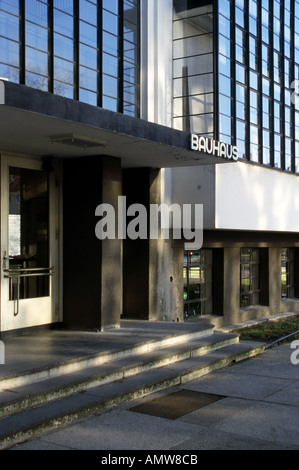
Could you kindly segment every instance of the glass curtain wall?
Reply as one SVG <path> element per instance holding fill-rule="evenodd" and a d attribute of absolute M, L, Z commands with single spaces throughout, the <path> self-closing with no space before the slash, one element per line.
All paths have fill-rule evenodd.
<path fill-rule="evenodd" d="M 282 299 L 293 298 L 295 297 L 295 250 L 291 248 L 283 248 L 281 251 L 281 295 Z"/>
<path fill-rule="evenodd" d="M 219 130 L 214 136 L 219 140 L 238 146 L 240 156 L 247 160 L 291 172 L 299 172 L 299 4 L 299 0 L 223 0 L 215 2 L 217 10 L 219 34 L 217 48 L 218 77 L 216 95 L 219 102 Z"/>
<path fill-rule="evenodd" d="M 295 112 L 295 116 L 293 120 L 293 130 L 295 138 L 294 152 L 295 156 L 294 168 L 295 172 L 299 173 L 299 1 L 297 0 L 294 2 L 290 0 L 291 6 L 291 44 L 294 45 L 294 50 L 291 49 L 291 56 L 292 60 L 291 65 L 292 75 L 294 75 L 290 77 L 295 79 L 292 83 L 291 108 L 294 108 Z"/>
<path fill-rule="evenodd" d="M 184 314 L 185 318 L 195 315 L 211 314 L 213 309 L 212 288 L 213 251 L 211 250 L 203 249 L 199 251 L 185 251 L 184 256 Z"/>
<path fill-rule="evenodd" d="M 0 0 L 0 77 L 35 88 L 129 115 L 139 117 L 139 79 L 140 17 L 139 0 Z"/>
<path fill-rule="evenodd" d="M 213 94 L 213 15 L 213 5 L 189 0 L 174 0 L 173 43 L 174 93 L 174 117 L 173 122 L 174 128 L 207 136 L 212 138 L 214 133 L 213 121 L 214 117 L 213 112 L 214 107 Z"/>
<path fill-rule="evenodd" d="M 230 25 L 231 7 L 229 1 L 224 0 L 224 2 L 219 1 L 218 12 L 218 63 L 218 91 L 219 113 L 219 141 L 229 144 L 232 144 L 232 110 L 231 106 L 232 86 L 232 73 L 231 50 L 231 29 Z"/>
<path fill-rule="evenodd" d="M 259 249 L 249 249 L 241 249 L 240 270 L 240 304 L 241 308 L 259 304 L 260 302 L 260 254 Z"/>

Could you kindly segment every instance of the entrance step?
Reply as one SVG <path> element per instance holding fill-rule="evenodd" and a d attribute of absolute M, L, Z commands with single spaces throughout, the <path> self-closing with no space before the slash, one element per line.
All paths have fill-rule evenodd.
<path fill-rule="evenodd" d="M 0 394 L 0 450 L 5 449 L 60 426 L 68 424 L 77 420 L 113 407 L 121 403 L 170 387 L 184 383 L 236 362 L 263 352 L 264 347 L 261 343 L 245 342 L 239 343 L 239 335 L 214 332 L 205 337 L 187 338 L 185 334 L 177 337 L 177 344 L 167 345 L 167 337 L 164 343 L 156 342 L 155 346 L 150 345 L 150 349 L 138 353 L 126 351 L 119 357 L 115 357 L 100 364 L 95 364 L 79 368 L 75 371 L 28 383 L 12 390 L 3 390 Z"/>
<path fill-rule="evenodd" d="M 207 324 L 195 325 L 168 323 L 135 322 L 126 320 L 121 325 L 121 329 L 111 330 L 112 332 L 101 334 L 99 342 L 89 338 L 69 340 L 69 335 L 60 337 L 58 332 L 58 338 L 42 337 L 41 342 L 33 350 L 34 339 L 29 338 L 29 343 L 21 346 L 17 336 L 15 348 L 22 348 L 23 360 L 23 365 L 10 372 L 4 371 L 0 376 L 0 390 L 13 388 L 32 383 L 52 377 L 61 376 L 95 366 L 99 366 L 114 360 L 145 353 L 169 346 L 183 344 L 191 340 L 209 337 L 214 334 L 214 325 Z M 60 359 L 48 357 L 43 365 L 27 367 L 32 360 L 32 354 L 40 355 L 39 347 L 43 347 L 44 341 L 55 344 L 60 353 Z M 73 359 L 64 359 L 61 343 L 69 350 L 75 349 L 81 351 Z M 89 352 L 93 348 L 88 349 L 89 339 L 94 345 L 95 352 Z M 28 360 L 26 356 L 26 348 L 29 349 Z M 89 351 L 85 353 L 85 348 Z"/>

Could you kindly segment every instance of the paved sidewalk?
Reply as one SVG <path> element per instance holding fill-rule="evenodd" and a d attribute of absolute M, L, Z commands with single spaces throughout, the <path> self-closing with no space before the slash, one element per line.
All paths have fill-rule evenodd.
<path fill-rule="evenodd" d="M 262 355 L 231 366 L 175 388 L 166 390 L 117 407 L 112 410 L 49 433 L 17 446 L 12 450 L 101 450 L 105 451 L 134 450 L 162 451 L 235 450 L 299 450 L 299 365 L 291 364 L 291 354 L 295 351 L 287 344 L 268 350 Z M 188 390 L 223 396 L 220 400 L 191 412 L 175 419 L 163 418 L 132 411 L 131 408 L 179 390 Z"/>

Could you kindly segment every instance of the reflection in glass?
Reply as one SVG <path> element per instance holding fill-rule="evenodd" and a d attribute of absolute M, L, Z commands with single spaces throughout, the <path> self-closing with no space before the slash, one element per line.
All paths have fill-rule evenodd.
<path fill-rule="evenodd" d="M 18 270 L 24 269 L 49 268 L 49 240 L 48 236 L 49 232 L 48 228 L 49 212 L 48 189 L 48 180 L 46 172 L 11 167 L 9 171 L 9 269 Z M 49 296 L 49 278 L 45 276 L 32 276 L 20 279 L 20 299 L 24 299 Z M 16 291 L 16 281 L 11 279 L 10 290 L 10 300 L 15 299 Z"/>
<path fill-rule="evenodd" d="M 295 250 L 291 248 L 283 248 L 281 251 L 281 295 L 282 299 L 293 298 L 295 297 Z"/>
<path fill-rule="evenodd" d="M 184 258 L 183 274 L 184 280 L 184 317 L 201 314 L 200 315 L 212 313 L 212 265 L 213 261 L 212 250 L 201 250 L 199 251 L 184 251 Z"/>
<path fill-rule="evenodd" d="M 245 249 L 241 249 L 240 260 L 240 304 L 241 308 L 259 304 L 260 298 L 260 254 L 258 249 L 251 249 L 247 248 Z"/>
<path fill-rule="evenodd" d="M 213 113 L 213 44 L 213 10 L 212 5 L 198 6 L 191 2 L 174 0 L 173 34 L 174 68 L 174 79 L 173 83 L 174 99 L 174 128 L 199 134 L 209 135 L 213 133 L 214 128 Z"/>
<path fill-rule="evenodd" d="M 117 111 L 139 117 L 140 101 L 140 66 L 139 62 L 140 44 L 140 9 L 138 0 L 79 0 L 75 3 L 71 0 L 54 0 L 53 3 L 46 0 L 27 0 L 23 2 L 16 0 L 0 0 L 0 76 L 14 82 L 47 91 L 53 87 L 53 92 L 68 98 L 75 98 L 90 104 L 106 107 Z M 118 82 L 117 88 L 113 84 L 107 92 L 107 83 L 103 92 L 101 76 L 103 73 Z M 21 17 L 22 11 L 19 6 L 25 4 L 25 19 Z M 23 32 L 23 19 L 25 21 Z"/>

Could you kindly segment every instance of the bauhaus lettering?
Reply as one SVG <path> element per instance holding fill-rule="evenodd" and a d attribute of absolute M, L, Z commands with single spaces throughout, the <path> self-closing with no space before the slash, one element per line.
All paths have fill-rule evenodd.
<path fill-rule="evenodd" d="M 207 138 L 203 136 L 199 136 L 195 134 L 191 134 L 191 149 L 195 151 L 202 152 L 215 156 L 223 158 L 230 160 L 238 161 L 238 149 L 236 146 L 232 146 L 228 144 L 222 143 L 212 139 Z"/>

